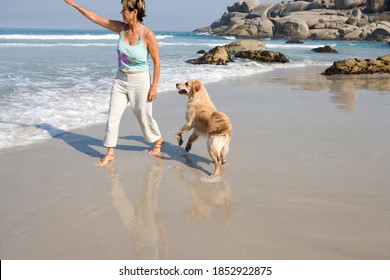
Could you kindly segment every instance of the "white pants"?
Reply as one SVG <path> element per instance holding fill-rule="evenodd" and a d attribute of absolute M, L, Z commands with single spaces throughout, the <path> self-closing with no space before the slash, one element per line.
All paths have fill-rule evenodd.
<path fill-rule="evenodd" d="M 106 129 L 106 135 L 104 141 L 104 147 L 116 147 L 118 137 L 120 121 L 128 103 L 129 103 L 138 121 L 142 131 L 145 141 L 150 142 L 155 142 L 161 138 L 161 134 L 156 121 L 153 119 L 152 112 L 152 103 L 147 101 L 150 85 L 150 76 L 149 72 L 144 72 L 126 75 L 119 70 L 113 83 L 110 101 L 109 114 Z"/>

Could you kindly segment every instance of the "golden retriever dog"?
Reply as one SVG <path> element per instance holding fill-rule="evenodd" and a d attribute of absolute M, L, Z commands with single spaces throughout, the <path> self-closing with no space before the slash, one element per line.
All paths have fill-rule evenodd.
<path fill-rule="evenodd" d="M 204 135 L 208 137 L 207 148 L 208 146 L 208 151 L 215 164 L 215 171 L 209 178 L 220 176 L 221 169 L 221 165 L 226 163 L 226 156 L 229 150 L 229 145 L 232 133 L 232 125 L 227 115 L 221 112 L 217 111 L 201 81 L 197 80 L 190 80 L 185 83 L 177 84 L 176 85 L 179 94 L 188 96 L 186 119 L 186 124 L 177 132 L 177 140 L 180 147 L 183 143 L 182 134 L 192 129 L 193 129 L 193 133 L 189 138 L 185 148 L 187 152 L 191 150 L 193 142 L 197 140 L 199 136 Z"/>

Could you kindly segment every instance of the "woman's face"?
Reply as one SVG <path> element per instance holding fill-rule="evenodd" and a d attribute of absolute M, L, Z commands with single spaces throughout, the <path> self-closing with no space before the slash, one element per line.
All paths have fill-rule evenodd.
<path fill-rule="evenodd" d="M 134 20 L 134 19 L 136 15 L 136 10 L 131 11 L 124 8 L 123 7 L 121 13 L 124 21 L 127 22 Z"/>

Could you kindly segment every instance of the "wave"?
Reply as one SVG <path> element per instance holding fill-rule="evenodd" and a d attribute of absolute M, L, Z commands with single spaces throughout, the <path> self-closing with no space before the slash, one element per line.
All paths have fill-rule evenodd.
<path fill-rule="evenodd" d="M 221 43 L 194 43 L 176 42 L 171 42 L 173 43 L 165 42 L 159 42 L 159 46 L 202 46 L 213 47 L 221 45 Z"/>
<path fill-rule="evenodd" d="M 116 34 L 101 34 L 97 35 L 93 34 L 75 35 L 68 35 L 60 34 L 56 35 L 40 34 L 35 35 L 23 34 L 1 34 L 0 39 L 9 40 L 118 40 L 118 35 Z"/>
<path fill-rule="evenodd" d="M 95 46 L 104 47 L 109 46 L 111 47 L 116 45 L 115 43 L 111 44 L 97 43 L 81 43 L 77 44 L 65 43 L 42 44 L 17 43 L 3 43 L 5 44 L 0 43 L 0 48 L 3 47 L 18 47 L 22 48 L 31 47 L 86 47 Z"/>
<path fill-rule="evenodd" d="M 118 40 L 118 34 L 54 34 L 56 35 L 50 34 L 38 34 L 34 35 L 24 34 L 0 34 L 0 39 L 7 40 L 48 40 L 46 41 L 54 40 Z M 156 35 L 157 40 L 163 40 L 167 38 L 173 38 L 173 35 Z"/>
<path fill-rule="evenodd" d="M 192 34 L 194 36 L 206 36 L 218 38 L 223 38 L 229 40 L 236 40 L 238 39 L 234 36 L 223 36 L 215 35 L 214 33 L 210 32 L 201 32 Z"/>
<path fill-rule="evenodd" d="M 269 41 L 266 41 L 266 47 L 269 48 L 273 48 L 292 49 L 311 49 L 324 46 L 323 44 L 309 44 L 311 45 L 305 44 L 287 44 L 283 43 L 281 44 L 273 43 L 269 43 Z"/>
<path fill-rule="evenodd" d="M 162 40 L 168 38 L 172 38 L 175 36 L 171 35 L 156 35 L 156 39 L 158 40 Z"/>

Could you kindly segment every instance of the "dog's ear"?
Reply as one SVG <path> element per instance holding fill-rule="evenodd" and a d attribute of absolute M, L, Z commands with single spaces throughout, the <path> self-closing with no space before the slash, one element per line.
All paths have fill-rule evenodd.
<path fill-rule="evenodd" d="M 193 92 L 197 92 L 201 90 L 202 86 L 201 82 L 197 80 L 193 81 L 192 88 L 193 86 Z"/>

